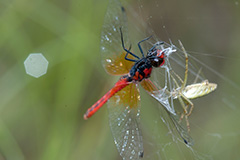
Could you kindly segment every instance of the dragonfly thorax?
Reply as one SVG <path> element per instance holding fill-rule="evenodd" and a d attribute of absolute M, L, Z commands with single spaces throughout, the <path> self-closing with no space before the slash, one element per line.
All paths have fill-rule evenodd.
<path fill-rule="evenodd" d="M 136 62 L 135 63 L 131 69 L 128 76 L 128 80 L 131 81 L 142 81 L 142 80 L 150 77 L 152 71 L 152 67 L 159 67 L 163 65 L 164 63 L 164 52 L 158 49 L 152 49 L 151 52 L 148 53 L 146 57 L 143 57 Z"/>
<path fill-rule="evenodd" d="M 139 59 L 132 67 L 129 73 L 128 77 L 129 81 L 139 81 L 139 82 L 143 80 L 144 79 L 149 78 L 152 70 L 152 65 L 150 59 L 148 58 L 142 57 L 144 58 Z"/>

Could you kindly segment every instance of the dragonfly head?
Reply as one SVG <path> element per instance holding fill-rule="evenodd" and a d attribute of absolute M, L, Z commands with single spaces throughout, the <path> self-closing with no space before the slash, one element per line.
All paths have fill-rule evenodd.
<path fill-rule="evenodd" d="M 159 54 L 155 55 L 157 56 L 153 56 L 149 57 L 149 59 L 151 63 L 152 66 L 154 67 L 158 67 L 163 65 L 165 61 L 164 52 L 162 52 L 161 51 L 162 50 L 157 50 L 157 54 L 159 52 Z M 160 51 L 162 53 L 160 55 Z"/>

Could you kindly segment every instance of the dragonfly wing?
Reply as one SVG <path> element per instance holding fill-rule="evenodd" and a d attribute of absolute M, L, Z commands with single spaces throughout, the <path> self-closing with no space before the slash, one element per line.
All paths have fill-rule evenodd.
<path fill-rule="evenodd" d="M 187 130 L 187 128 L 186 124 L 183 123 L 183 121 L 179 122 L 180 117 L 178 114 L 177 115 L 173 109 L 172 111 L 173 106 L 170 106 L 174 104 L 170 102 L 172 97 L 168 94 L 166 89 L 158 87 L 158 86 L 153 84 L 149 79 L 145 79 L 147 80 L 144 80 L 140 83 L 142 86 L 147 92 L 150 95 L 162 105 L 165 106 L 162 108 L 164 108 L 172 121 L 176 129 L 180 136 L 187 145 L 193 145 L 193 140 L 189 134 Z"/>
<path fill-rule="evenodd" d="M 101 35 L 100 50 L 102 58 L 102 63 L 107 73 L 114 75 L 120 75 L 127 74 L 133 64 L 133 62 L 125 60 L 125 57 L 126 53 L 123 49 L 121 39 L 120 31 L 120 27 L 121 27 L 123 35 L 125 47 L 128 49 L 130 48 L 130 44 L 128 34 L 127 23 L 127 19 L 125 11 L 121 4 L 118 0 L 111 0 L 108 5 L 103 24 Z M 132 59 L 134 58 L 130 55 L 129 54 L 128 58 Z"/>
<path fill-rule="evenodd" d="M 123 89 L 115 94 L 108 102 L 109 116 L 110 127 L 114 138 L 115 143 L 120 154 L 123 158 L 124 159 L 132 159 L 136 160 L 141 158 L 142 156 L 143 158 L 143 144 L 141 130 L 139 125 L 140 121 L 140 99 L 139 90 L 136 83 L 131 83 Z"/>
<path fill-rule="evenodd" d="M 195 143 L 194 142 L 190 135 L 189 136 L 189 132 L 187 130 L 187 126 L 183 125 L 185 124 L 179 122 L 180 116 L 171 114 L 169 111 L 168 113 L 173 123 L 176 128 L 176 129 L 180 136 L 182 138 L 186 145 L 191 146 Z"/>

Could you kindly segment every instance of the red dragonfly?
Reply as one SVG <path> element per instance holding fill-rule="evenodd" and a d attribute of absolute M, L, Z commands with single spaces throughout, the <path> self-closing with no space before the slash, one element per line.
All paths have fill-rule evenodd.
<path fill-rule="evenodd" d="M 151 82 L 149 78 L 153 68 L 155 68 L 163 66 L 168 55 L 175 51 L 170 48 L 164 48 L 164 42 L 158 42 L 149 49 L 145 55 L 140 44 L 152 37 L 145 38 L 138 43 L 138 47 L 142 56 L 140 57 L 130 51 L 130 49 L 125 48 L 126 44 L 130 46 L 129 43 L 125 9 L 123 8 L 118 0 L 110 0 L 108 8 L 105 17 L 101 37 L 101 51 L 103 67 L 105 68 L 106 72 L 112 75 L 122 75 L 120 79 L 116 83 L 104 96 L 88 109 L 84 116 L 84 119 L 88 119 L 100 108 L 107 102 L 109 113 L 109 121 L 114 140 L 118 150 L 123 159 L 138 159 L 143 157 L 143 143 L 141 131 L 139 123 L 140 123 L 140 95 L 138 85 L 139 84 L 152 96 L 157 99 L 160 89 Z M 186 131 L 177 122 L 173 115 L 175 115 L 170 110 L 170 104 L 164 105 L 175 125 L 180 135 L 186 144 L 190 144 L 192 140 Z"/>

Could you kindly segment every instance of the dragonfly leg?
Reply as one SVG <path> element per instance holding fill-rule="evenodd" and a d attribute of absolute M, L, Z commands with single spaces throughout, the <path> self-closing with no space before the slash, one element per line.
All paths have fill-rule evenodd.
<path fill-rule="evenodd" d="M 143 58 L 144 56 L 144 54 L 142 50 L 141 43 L 151 38 L 153 36 L 150 36 L 144 39 L 139 42 L 138 41 L 138 46 L 140 51 L 142 55 Z"/>
<path fill-rule="evenodd" d="M 125 59 L 129 61 L 135 62 L 138 60 L 127 58 L 128 54 L 129 54 L 138 59 L 140 59 L 140 58 L 129 50 L 125 48 L 123 37 L 123 35 L 121 27 L 120 28 L 121 40 L 123 49 L 125 49 L 123 50 L 127 52 L 126 56 L 125 54 Z"/>

